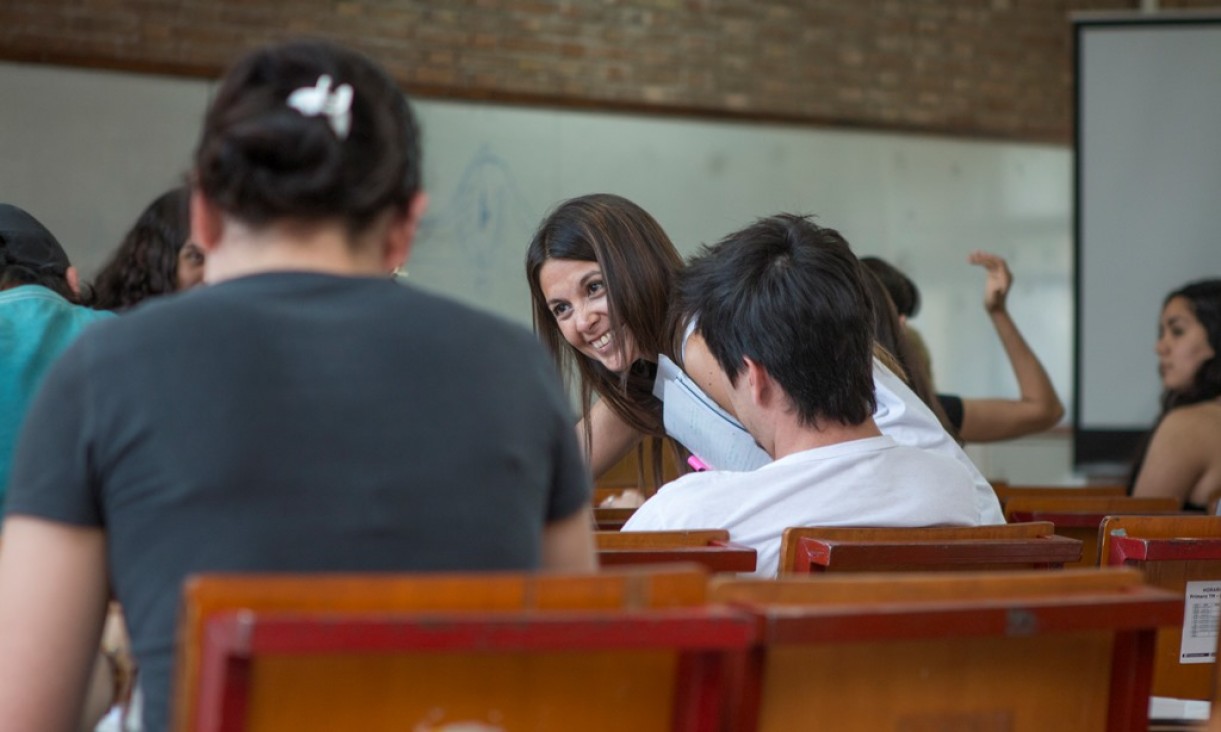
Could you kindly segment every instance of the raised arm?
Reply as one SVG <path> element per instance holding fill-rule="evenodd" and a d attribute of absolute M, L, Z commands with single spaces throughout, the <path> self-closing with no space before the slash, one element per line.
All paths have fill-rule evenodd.
<path fill-rule="evenodd" d="M 595 480 L 611 469 L 639 443 L 643 435 L 625 422 L 605 403 L 599 399 L 591 408 L 587 418 L 590 424 L 592 445 L 586 443 L 585 420 L 579 421 L 576 428 L 578 441 Z"/>
<path fill-rule="evenodd" d="M 5 728 L 28 730 L 76 730 L 96 657 L 108 599 L 104 536 L 100 529 L 77 527 L 24 516 L 11 516 L 5 521 L 3 547 L 0 551 L 0 701 Z"/>
<path fill-rule="evenodd" d="M 984 306 L 1000 339 L 1019 386 L 1020 397 L 1016 400 L 998 399 L 963 399 L 963 423 L 959 434 L 965 442 L 985 442 L 1009 439 L 1044 430 L 1054 426 L 1063 415 L 1064 409 L 1048 375 L 1006 310 L 1006 298 L 1012 283 L 1012 276 L 1003 257 L 976 250 L 969 257 L 969 262 L 983 267 L 986 272 Z"/>

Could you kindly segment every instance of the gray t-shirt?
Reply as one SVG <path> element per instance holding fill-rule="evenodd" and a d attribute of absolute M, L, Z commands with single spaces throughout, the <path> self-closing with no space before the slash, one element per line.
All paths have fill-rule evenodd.
<path fill-rule="evenodd" d="M 553 366 L 530 332 L 448 300 L 385 280 L 304 273 L 278 273 L 247 277 L 148 304 L 87 332 L 53 368 L 29 414 L 14 463 L 8 512 L 105 529 L 110 580 L 127 616 L 144 689 L 146 730 L 165 728 L 181 582 L 199 571 L 414 571 L 527 569 L 539 566 L 543 525 L 572 515 L 590 501 L 589 479 L 576 443 L 573 419 Z"/>

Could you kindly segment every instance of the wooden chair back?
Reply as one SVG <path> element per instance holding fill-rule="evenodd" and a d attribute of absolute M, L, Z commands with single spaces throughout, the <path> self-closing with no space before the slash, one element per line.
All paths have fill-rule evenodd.
<path fill-rule="evenodd" d="M 697 567 L 668 567 L 584 575 L 470 574 L 396 575 L 210 575 L 189 579 L 185 590 L 174 714 L 178 732 L 358 730 L 559 730 L 584 729 L 713 730 L 720 721 L 720 699 L 730 696 L 725 686 L 727 658 L 744 653 L 755 636 L 753 620 L 743 612 L 706 606 L 707 574 Z"/>
<path fill-rule="evenodd" d="M 695 562 L 714 572 L 754 572 L 756 567 L 756 549 L 731 542 L 727 529 L 708 530 L 620 532 L 616 531 L 598 531 L 595 535 L 599 563 L 602 567 L 625 565 Z"/>
<path fill-rule="evenodd" d="M 593 511 L 596 531 L 619 531 L 635 511 L 635 508 L 616 508 L 594 507 Z"/>
<path fill-rule="evenodd" d="M 1103 519 L 1101 533 L 1102 561 L 1105 565 L 1132 567 L 1143 571 L 1148 584 L 1171 590 L 1186 601 L 1185 611 L 1177 626 L 1163 629 L 1159 634 L 1153 689 L 1153 695 L 1189 699 L 1212 699 L 1214 690 L 1216 635 L 1216 602 L 1221 593 L 1221 516 L 1113 516 Z"/>
<path fill-rule="evenodd" d="M 1024 497 L 1044 498 L 1059 497 L 1069 498 L 1088 497 L 1123 497 L 1127 495 L 1127 486 L 1120 484 L 1071 486 L 1055 485 L 1031 485 L 999 484 L 993 483 L 993 488 L 1002 506 L 1011 498 Z"/>
<path fill-rule="evenodd" d="M 657 483 L 653 477 L 653 439 L 645 438 L 639 444 L 601 476 L 596 476 L 595 483 L 596 490 L 604 488 L 617 493 L 628 488 L 640 490 L 645 496 L 651 496 L 663 484 L 675 479 L 684 472 L 678 462 L 676 451 L 670 441 L 664 439 L 661 444 L 661 464 L 662 470 L 661 483 Z"/>
<path fill-rule="evenodd" d="M 1084 544 L 1081 560 L 1072 566 L 1092 567 L 1099 565 L 1099 529 L 1103 518 L 1110 515 L 1169 514 L 1181 512 L 1181 502 L 1171 498 L 1105 497 L 1054 497 L 1042 498 L 1026 496 L 1009 499 L 1004 506 L 1006 520 L 1012 522 L 1048 521 L 1054 525 L 1056 534 L 1080 540 Z"/>
<path fill-rule="evenodd" d="M 710 598 L 750 609 L 761 617 L 762 647 L 746 670 L 732 729 L 750 732 L 777 732 L 797 729 L 854 730 L 966 730 L 1022 732 L 1146 732 L 1155 628 L 1176 622 L 1182 609 L 1172 593 L 1143 585 L 1138 571 L 1096 570 L 1049 572 L 871 574 L 767 580 L 713 579 Z"/>
<path fill-rule="evenodd" d="M 779 572 L 782 576 L 791 573 L 933 571 L 1005 570 L 1058 568 L 1079 559 L 1081 542 L 1054 536 L 1052 524 L 1044 522 L 970 527 L 871 528 L 839 527 L 797 527 L 785 529 L 781 542 Z"/>

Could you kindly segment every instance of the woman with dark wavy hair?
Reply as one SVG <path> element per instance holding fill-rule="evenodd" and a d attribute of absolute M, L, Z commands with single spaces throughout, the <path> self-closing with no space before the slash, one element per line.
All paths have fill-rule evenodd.
<path fill-rule="evenodd" d="M 1204 510 L 1212 497 L 1221 491 L 1221 359 L 1216 358 L 1221 346 L 1221 279 L 1210 279 L 1191 283 L 1170 293 L 1164 301 L 1158 327 L 1158 339 L 1155 346 L 1163 388 L 1161 413 L 1133 469 L 1132 478 L 1133 495 L 1141 496 L 1171 496 L 1182 501 L 1186 510 Z"/>
<path fill-rule="evenodd" d="M 203 282 L 204 252 L 196 243 L 190 241 L 189 189 L 181 186 L 161 194 L 145 209 L 108 262 L 94 280 L 91 293 L 87 297 L 87 304 L 99 310 L 121 310 L 131 307 L 148 298 L 190 288 Z"/>

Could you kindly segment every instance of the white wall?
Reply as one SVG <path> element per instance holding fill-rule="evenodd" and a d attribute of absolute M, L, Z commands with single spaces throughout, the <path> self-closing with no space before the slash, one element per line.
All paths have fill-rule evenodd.
<path fill-rule="evenodd" d="M 783 211 L 816 213 L 821 223 L 841 230 L 859 254 L 877 254 L 903 267 L 921 286 L 925 305 L 915 321 L 932 350 L 937 386 L 969 396 L 1016 395 L 1016 386 L 980 304 L 983 276 L 965 262 L 969 250 L 986 247 L 1009 257 L 1016 279 L 1010 308 L 1068 404 L 1071 375 L 1070 151 L 1060 146 L 954 140 L 933 137 L 428 101 L 417 101 L 425 148 L 425 184 L 433 200 L 409 269 L 411 280 L 529 324 L 528 295 L 523 273 L 523 253 L 536 225 L 550 207 L 565 198 L 599 190 L 631 197 L 655 215 L 685 254 L 762 215 Z M 211 85 L 195 80 L 0 62 L 0 199 L 26 206 L 55 231 L 85 274 L 94 272 L 144 205 L 185 173 Z"/>

